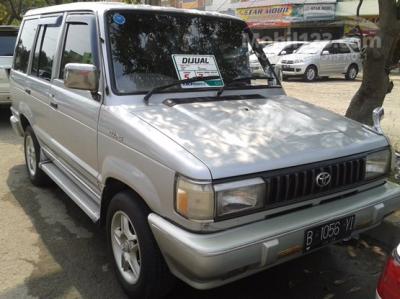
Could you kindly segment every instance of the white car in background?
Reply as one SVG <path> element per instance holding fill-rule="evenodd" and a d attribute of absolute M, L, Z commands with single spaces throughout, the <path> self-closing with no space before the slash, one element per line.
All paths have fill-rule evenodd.
<path fill-rule="evenodd" d="M 281 60 L 277 67 L 282 70 L 282 79 L 284 80 L 290 77 L 302 77 L 307 81 L 313 81 L 320 77 L 327 77 L 333 75 L 344 74 L 347 80 L 355 80 L 362 67 L 359 48 L 356 43 L 343 40 L 334 40 L 332 41 L 316 41 L 303 46 L 294 54 L 288 55 L 281 59 Z"/>
<path fill-rule="evenodd" d="M 302 41 L 290 41 L 286 42 L 277 42 L 270 44 L 266 45 L 263 50 L 271 65 L 276 65 L 283 56 L 288 55 L 293 53 L 306 43 Z M 250 57 L 250 65 L 253 71 L 259 71 L 263 72 L 260 64 L 258 59 L 254 53 Z"/>
<path fill-rule="evenodd" d="M 0 104 L 9 104 L 11 103 L 9 87 L 9 75 L 12 63 L 13 56 L 15 45 L 16 40 L 18 33 L 18 27 L 12 26 L 0 26 Z"/>

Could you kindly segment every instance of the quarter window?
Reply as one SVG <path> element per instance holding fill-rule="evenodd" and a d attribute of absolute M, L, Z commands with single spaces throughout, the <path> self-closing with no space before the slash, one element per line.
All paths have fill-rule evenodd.
<path fill-rule="evenodd" d="M 17 45 L 15 53 L 14 69 L 26 73 L 29 61 L 29 59 L 33 44 L 37 27 L 37 19 L 33 20 L 27 20 L 24 22 L 20 38 Z"/>
<path fill-rule="evenodd" d="M 56 50 L 57 43 L 60 27 L 46 26 L 40 28 L 36 45 L 35 53 L 32 65 L 32 75 L 37 76 L 46 80 L 50 80 L 52 72 L 52 67 Z"/>
<path fill-rule="evenodd" d="M 90 30 L 89 25 L 85 24 L 76 24 L 72 23 L 68 25 L 68 26 L 64 49 L 62 59 L 59 78 L 63 79 L 65 65 L 69 63 L 75 63 L 94 64 L 91 46 Z"/>

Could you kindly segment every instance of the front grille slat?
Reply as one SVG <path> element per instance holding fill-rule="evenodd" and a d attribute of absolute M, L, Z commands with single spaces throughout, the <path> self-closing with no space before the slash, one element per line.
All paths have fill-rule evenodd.
<path fill-rule="evenodd" d="M 266 184 L 266 200 L 267 206 L 278 206 L 311 198 L 323 194 L 333 193 L 341 189 L 346 188 L 363 181 L 365 177 L 365 157 L 339 162 L 335 162 L 331 164 L 327 164 L 320 166 L 315 166 L 311 168 L 294 171 L 281 172 L 276 175 L 272 175 L 264 177 Z M 318 175 L 323 172 L 328 172 L 331 176 L 330 180 L 324 187 L 321 183 L 317 184 L 316 179 Z"/>

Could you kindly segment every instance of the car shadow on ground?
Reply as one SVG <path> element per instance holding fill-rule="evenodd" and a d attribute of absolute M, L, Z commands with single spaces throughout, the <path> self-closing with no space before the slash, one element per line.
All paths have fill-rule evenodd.
<path fill-rule="evenodd" d="M 42 189 L 36 188 L 30 184 L 24 165 L 16 165 L 10 170 L 7 183 L 12 194 L 16 201 L 33 223 L 34 229 L 41 237 L 37 245 L 41 251 L 39 261 L 34 263 L 34 271 L 25 282 L 29 295 L 41 298 L 62 297 L 69 292 L 73 292 L 80 298 L 126 298 L 114 276 L 107 255 L 106 243 L 103 231 L 98 227 L 57 187 L 53 185 Z M 219 298 L 223 297 L 236 298 L 325 298 L 331 294 L 338 298 L 373 298 L 376 283 L 382 264 L 361 252 L 359 258 L 349 258 L 345 246 L 334 245 L 314 253 L 247 278 L 213 290 L 205 291 L 196 291 L 180 281 L 167 298 Z M 13 289 L 7 294 L 11 297 Z"/>

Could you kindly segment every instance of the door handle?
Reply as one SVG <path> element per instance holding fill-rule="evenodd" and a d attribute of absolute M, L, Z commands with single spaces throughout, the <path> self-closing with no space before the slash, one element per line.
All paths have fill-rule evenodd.
<path fill-rule="evenodd" d="M 28 94 L 31 94 L 31 90 L 27 88 L 26 90 L 25 88 L 25 92 Z"/>
<path fill-rule="evenodd" d="M 54 109 L 58 109 L 58 104 L 54 102 L 50 102 L 50 106 L 54 108 Z"/>

